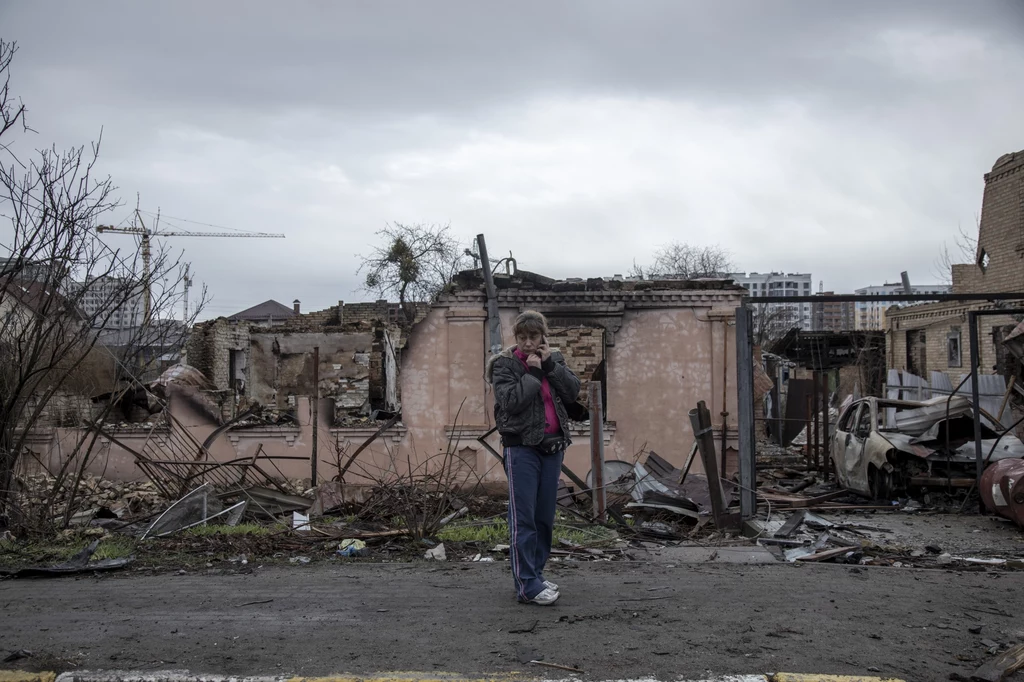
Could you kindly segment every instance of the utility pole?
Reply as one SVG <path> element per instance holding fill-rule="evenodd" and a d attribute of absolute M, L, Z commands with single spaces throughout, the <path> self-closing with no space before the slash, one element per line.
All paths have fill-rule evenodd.
<path fill-rule="evenodd" d="M 484 234 L 478 234 L 476 239 L 481 260 L 487 300 L 487 315 L 489 332 L 490 352 L 494 356 L 502 351 L 502 343 L 500 321 L 496 296 L 497 296 L 487 252 Z"/>
<path fill-rule="evenodd" d="M 319 405 L 319 346 L 313 348 L 313 382 L 314 386 L 311 397 L 312 405 L 312 442 L 311 465 L 311 486 L 315 487 L 317 483 L 318 439 Z"/>

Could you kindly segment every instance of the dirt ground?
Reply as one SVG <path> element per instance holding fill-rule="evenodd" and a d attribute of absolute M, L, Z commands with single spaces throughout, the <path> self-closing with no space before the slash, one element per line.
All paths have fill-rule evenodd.
<path fill-rule="evenodd" d="M 556 678 L 562 675 L 522 662 L 536 659 L 579 668 L 587 678 L 630 678 L 784 671 L 891 674 L 909 680 L 947 680 L 952 672 L 968 675 L 988 656 L 987 647 L 1024 640 L 1024 628 L 1016 615 L 1024 611 L 1024 573 L 991 569 L 955 570 L 788 564 L 737 564 L 705 560 L 683 564 L 676 555 L 643 562 L 560 563 L 546 576 L 562 585 L 563 598 L 549 608 L 514 603 L 507 563 L 387 564 L 360 562 L 263 567 L 251 564 L 231 574 L 209 569 L 180 573 L 140 570 L 95 577 L 0 582 L 0 651 L 29 650 L 34 656 L 3 665 L 20 668 L 99 669 L 184 669 L 231 674 L 313 674 L 422 670 L 477 674 L 521 670 Z"/>
<path fill-rule="evenodd" d="M 562 585 L 563 598 L 551 608 L 515 604 L 506 557 L 492 552 L 493 564 L 462 561 L 480 549 L 453 547 L 446 564 L 415 559 L 423 550 L 380 543 L 366 559 L 345 559 L 286 538 L 183 538 L 152 547 L 129 570 L 101 575 L 0 582 L 0 658 L 24 649 L 32 654 L 0 666 L 36 670 L 179 669 L 218 674 L 363 674 L 411 670 L 476 675 L 517 670 L 556 679 L 565 675 L 529 664 L 535 659 L 577 668 L 589 679 L 679 678 L 781 671 L 889 675 L 928 682 L 971 673 L 999 648 L 1024 642 L 1024 626 L 1016 615 L 1024 611 L 1024 534 L 1014 524 L 995 516 L 924 511 L 819 513 L 819 518 L 850 530 L 878 565 L 784 563 L 753 541 L 718 534 L 673 546 L 635 544 L 625 553 L 632 561 L 579 560 L 553 556 L 547 577 Z M 777 512 L 766 522 L 769 528 L 780 526 L 791 512 Z M 803 527 L 797 538 L 814 539 L 821 528 Z M 1006 559 L 1001 566 L 964 561 Z M 248 551 L 248 562 L 224 558 Z"/>

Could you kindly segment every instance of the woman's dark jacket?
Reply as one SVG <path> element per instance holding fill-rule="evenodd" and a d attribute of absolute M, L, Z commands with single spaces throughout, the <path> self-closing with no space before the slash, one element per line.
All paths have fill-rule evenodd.
<path fill-rule="evenodd" d="M 569 418 L 565 406 L 576 402 L 582 383 L 567 366 L 561 353 L 554 350 L 540 368 L 528 368 L 514 353 L 516 347 L 512 346 L 491 357 L 487 365 L 485 377 L 494 388 L 496 424 L 506 446 L 518 445 L 537 446 L 545 439 L 546 420 L 544 404 L 541 390 L 544 377 L 548 380 L 561 428 L 561 434 L 566 446 L 571 442 L 569 434 Z"/>

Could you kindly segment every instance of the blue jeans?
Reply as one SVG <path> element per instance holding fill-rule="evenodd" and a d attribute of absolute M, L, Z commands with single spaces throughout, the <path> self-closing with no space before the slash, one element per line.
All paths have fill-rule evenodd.
<path fill-rule="evenodd" d="M 504 448 L 505 468 L 509 486 L 509 499 L 508 522 L 510 533 L 510 558 L 517 599 L 528 602 L 544 589 L 543 570 L 551 550 L 559 480 L 564 452 L 545 454 L 530 446 L 513 446 Z"/>

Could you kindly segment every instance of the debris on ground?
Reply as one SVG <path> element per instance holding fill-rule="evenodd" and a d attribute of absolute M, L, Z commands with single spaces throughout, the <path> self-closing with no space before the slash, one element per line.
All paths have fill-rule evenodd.
<path fill-rule="evenodd" d="M 370 553 L 367 548 L 366 543 L 362 540 L 348 538 L 341 541 L 338 546 L 337 554 L 346 557 L 357 557 L 366 556 Z"/>
<path fill-rule="evenodd" d="M 447 557 L 444 544 L 443 543 L 427 550 L 424 555 L 424 558 L 428 560 L 446 561 Z"/>
<path fill-rule="evenodd" d="M 1018 644 L 985 664 L 975 671 L 969 679 L 973 682 L 999 682 L 1024 667 L 1024 644 Z"/>
<path fill-rule="evenodd" d="M 211 497 L 212 485 L 205 483 L 172 504 L 142 533 L 141 540 L 150 537 L 165 537 L 174 533 L 199 526 L 214 523 L 221 524 L 231 527 L 238 525 L 247 507 L 247 501 L 243 500 L 226 507 L 215 497 Z"/>
<path fill-rule="evenodd" d="M 0 569 L 0 575 L 11 578 L 34 578 L 57 577 L 79 573 L 115 570 L 126 567 L 134 561 L 134 556 L 112 559 L 104 559 L 96 561 L 90 561 L 101 541 L 97 539 L 92 542 L 80 552 L 64 563 L 48 566 L 40 566 L 24 568 L 12 571 Z"/>

